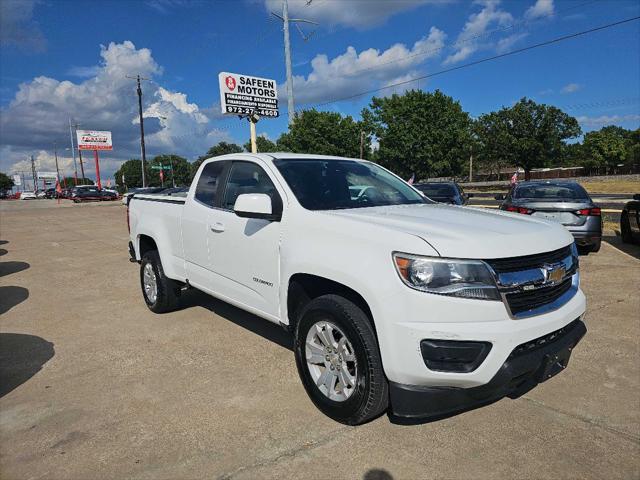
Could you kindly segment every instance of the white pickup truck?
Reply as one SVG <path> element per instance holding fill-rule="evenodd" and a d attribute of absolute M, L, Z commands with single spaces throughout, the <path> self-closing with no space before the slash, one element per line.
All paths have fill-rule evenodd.
<path fill-rule="evenodd" d="M 208 159 L 201 165 L 185 198 L 140 193 L 130 197 L 128 208 L 131 259 L 140 263 L 140 279 L 144 301 L 157 314 L 177 308 L 182 290 L 193 287 L 287 328 L 293 334 L 295 356 L 300 377 L 312 401 L 323 413 L 345 424 L 361 424 L 387 411 L 396 421 L 412 423 L 452 415 L 508 396 L 514 399 L 565 368 L 572 350 L 587 331 L 582 319 L 586 300 L 579 286 L 578 258 L 571 234 L 559 224 L 511 213 L 435 203 L 389 171 L 373 163 L 354 159 L 285 153 L 269 154 L 234 154 Z"/>

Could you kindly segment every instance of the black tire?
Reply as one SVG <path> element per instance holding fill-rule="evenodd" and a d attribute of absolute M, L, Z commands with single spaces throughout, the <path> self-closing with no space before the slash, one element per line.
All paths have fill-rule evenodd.
<path fill-rule="evenodd" d="M 591 253 L 597 253 L 601 248 L 601 239 L 599 239 L 593 243 L 591 247 Z"/>
<path fill-rule="evenodd" d="M 633 236 L 631 231 L 629 218 L 628 213 L 623 211 L 621 214 L 620 222 L 621 232 L 621 238 L 624 243 L 633 243 Z"/>
<path fill-rule="evenodd" d="M 154 250 L 145 253 L 142 258 L 140 265 L 140 281 L 143 297 L 149 309 L 155 313 L 163 313 L 175 310 L 178 306 L 179 301 L 178 296 L 179 284 L 165 275 L 158 252 Z M 146 264 L 150 264 L 155 274 L 157 287 L 157 293 L 155 301 L 150 301 L 145 290 L 143 277 Z"/>
<path fill-rule="evenodd" d="M 377 340 L 370 320 L 363 310 L 349 300 L 337 295 L 324 295 L 309 302 L 301 312 L 295 331 L 294 349 L 299 375 L 309 396 L 318 409 L 331 418 L 343 424 L 354 425 L 365 423 L 379 416 L 387 410 L 389 398 L 388 385 L 384 372 Z M 344 334 L 352 345 L 358 367 L 356 375 L 355 389 L 346 400 L 336 401 L 329 398 L 319 389 L 312 377 L 306 359 L 306 340 L 308 332 L 315 323 L 322 320 L 327 320 L 335 324 Z"/>

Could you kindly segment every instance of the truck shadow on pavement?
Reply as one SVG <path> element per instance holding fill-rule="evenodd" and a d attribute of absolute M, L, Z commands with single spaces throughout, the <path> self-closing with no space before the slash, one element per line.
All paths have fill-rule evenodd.
<path fill-rule="evenodd" d="M 640 245 L 633 244 L 623 243 L 616 230 L 616 235 L 610 234 L 605 234 L 602 239 L 605 242 L 609 244 L 615 248 L 637 259 L 640 259 Z"/>
<path fill-rule="evenodd" d="M 0 333 L 0 398 L 24 383 L 41 370 L 44 364 L 55 355 L 54 344 L 40 337 L 26 334 L 8 333 Z"/>
<path fill-rule="evenodd" d="M 182 294 L 180 301 L 181 308 L 187 308 L 195 306 L 200 306 L 205 308 L 227 320 L 289 350 L 293 351 L 293 339 L 292 335 L 280 326 L 266 320 L 236 307 L 221 300 L 219 300 L 195 289 L 190 289 Z"/>
<path fill-rule="evenodd" d="M 9 261 L 7 262 L 0 262 L 0 277 L 2 277 L 25 270 L 30 268 L 30 264 L 25 262 L 17 261 Z"/>
<path fill-rule="evenodd" d="M 5 313 L 15 306 L 21 303 L 26 300 L 29 296 L 29 292 L 27 288 L 16 286 L 2 286 L 0 289 L 0 315 Z"/>

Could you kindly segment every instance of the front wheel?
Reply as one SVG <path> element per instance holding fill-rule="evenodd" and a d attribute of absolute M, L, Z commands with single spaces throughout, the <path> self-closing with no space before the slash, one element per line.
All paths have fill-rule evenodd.
<path fill-rule="evenodd" d="M 296 328 L 294 349 L 299 375 L 308 394 L 313 402 L 323 413 L 339 422 L 350 425 L 362 424 L 375 418 L 387 410 L 388 402 L 388 384 L 384 374 L 377 340 L 370 320 L 360 307 L 339 295 L 324 295 L 311 301 L 302 311 Z"/>
<path fill-rule="evenodd" d="M 624 243 L 632 243 L 633 240 L 630 225 L 629 216 L 627 212 L 622 212 L 620 220 L 621 234 L 621 238 Z"/>

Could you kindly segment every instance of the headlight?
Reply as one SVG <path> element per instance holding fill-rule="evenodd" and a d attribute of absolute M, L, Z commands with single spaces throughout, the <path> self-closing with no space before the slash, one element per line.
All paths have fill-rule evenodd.
<path fill-rule="evenodd" d="M 474 299 L 493 300 L 500 300 L 501 298 L 492 275 L 485 263 L 477 260 L 467 260 L 447 259 L 436 257 L 426 257 L 394 252 L 393 259 L 397 272 L 405 284 L 412 288 L 429 293 Z"/>

